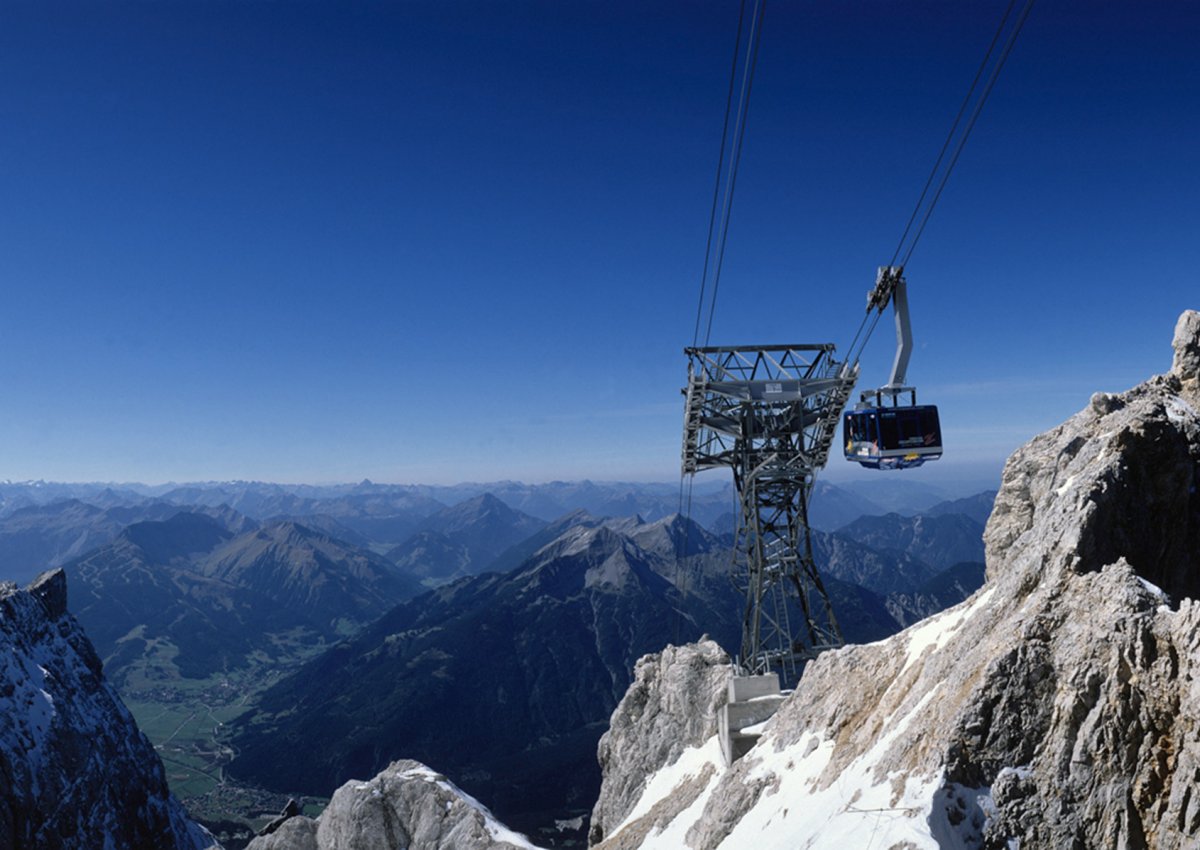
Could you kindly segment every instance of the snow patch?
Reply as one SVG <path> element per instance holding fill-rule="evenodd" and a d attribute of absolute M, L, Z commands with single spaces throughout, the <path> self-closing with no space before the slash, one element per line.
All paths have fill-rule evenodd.
<path fill-rule="evenodd" d="M 12 687 L 10 695 L 0 699 L 0 714 L 9 719 L 9 724 L 0 724 L 0 729 L 11 724 L 15 739 L 1 744 L 12 744 L 14 752 L 21 753 L 21 760 L 27 763 L 35 790 L 38 786 L 37 776 L 53 720 L 56 715 L 55 701 L 50 691 L 52 678 L 46 666 L 54 663 L 44 655 L 51 648 L 36 645 L 32 647 L 4 646 L 4 670 L 0 674 L 0 680 L 10 683 Z"/>
<path fill-rule="evenodd" d="M 711 765 L 713 769 L 706 786 L 692 803 L 658 831 L 648 835 L 639 846 L 639 850 L 677 850 L 687 846 L 686 835 L 691 826 L 698 820 L 716 787 L 724 770 L 719 738 L 715 736 L 702 745 L 688 748 L 671 764 L 662 768 L 654 774 L 644 788 L 641 796 L 631 812 L 609 835 L 610 840 L 629 825 L 648 813 L 656 803 L 670 795 L 682 782 L 700 775 L 707 765 Z"/>
<path fill-rule="evenodd" d="M 922 777 L 892 771 L 880 778 L 878 768 L 893 743 L 907 732 L 909 725 L 941 688 L 938 684 L 900 718 L 889 723 L 889 732 L 866 752 L 843 769 L 832 782 L 821 788 L 820 779 L 835 751 L 836 743 L 817 735 L 804 736 L 799 742 L 773 752 L 765 739 L 745 757 L 759 759 L 749 777 L 770 780 L 776 789 L 767 791 L 719 846 L 723 850 L 842 850 L 846 848 L 902 846 L 920 850 L 942 850 L 930 829 L 929 818 L 935 793 L 942 784 L 941 775 Z"/>
<path fill-rule="evenodd" d="M 637 802 L 626 817 L 610 832 L 610 837 L 617 834 L 629 824 L 646 815 L 656 803 L 667 797 L 684 781 L 699 775 L 710 763 L 715 768 L 714 779 L 723 771 L 723 761 L 718 737 L 714 736 L 703 744 L 685 749 L 674 762 L 656 771 L 645 785 Z M 643 849 L 648 850 L 649 844 Z"/>
<path fill-rule="evenodd" d="M 1142 587 L 1161 600 L 1168 602 L 1170 597 L 1159 587 L 1138 575 L 1137 578 Z"/>
<path fill-rule="evenodd" d="M 945 783 L 935 794 L 929 821 L 931 834 L 941 850 L 975 850 L 983 845 L 983 833 L 988 823 L 995 815 L 997 810 L 989 786 L 974 788 L 953 783 Z"/>
<path fill-rule="evenodd" d="M 1032 767 L 1028 765 L 1013 767 L 1005 767 L 1001 769 L 997 775 L 997 779 L 1003 778 L 1014 774 L 1018 779 L 1023 781 L 1028 779 L 1033 775 Z"/>
<path fill-rule="evenodd" d="M 1169 420 L 1175 423 L 1180 424 L 1189 421 L 1193 421 L 1200 417 L 1196 410 L 1185 400 L 1178 396 L 1173 396 L 1166 401 L 1166 413 Z"/>
<path fill-rule="evenodd" d="M 922 623 L 910 628 L 907 633 L 909 640 L 906 662 L 901 672 L 907 669 L 929 649 L 938 650 L 951 638 L 964 622 L 987 604 L 994 592 L 994 587 L 986 590 L 968 605 L 953 609 L 931 617 Z"/>
<path fill-rule="evenodd" d="M 1054 492 L 1060 497 L 1064 495 L 1071 486 L 1075 483 L 1077 476 L 1072 473 L 1060 487 L 1056 488 Z"/>

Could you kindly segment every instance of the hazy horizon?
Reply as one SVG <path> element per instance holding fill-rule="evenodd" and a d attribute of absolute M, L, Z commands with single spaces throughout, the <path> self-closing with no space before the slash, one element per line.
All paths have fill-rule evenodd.
<path fill-rule="evenodd" d="M 641 480 L 583 478 L 534 481 L 511 479 L 439 482 L 362 480 L 358 481 L 277 481 L 242 479 L 147 482 L 137 481 L 61 481 L 42 479 L 0 480 L 0 487 L 20 487 L 107 488 L 132 491 L 141 495 L 160 495 L 175 489 L 190 488 L 256 486 L 322 490 L 352 490 L 366 485 L 382 488 L 426 488 L 436 491 L 477 490 L 483 491 L 502 486 L 535 488 L 559 485 L 568 486 L 591 484 L 601 487 L 626 486 L 675 492 L 680 486 L 680 480 Z M 852 470 L 847 477 L 819 475 L 817 480 L 841 488 L 864 490 L 877 486 L 884 488 L 902 487 L 920 491 L 942 492 L 955 499 L 1000 487 L 999 470 L 994 478 L 986 476 L 931 479 L 927 476 L 897 475 L 885 473 L 859 475 Z M 698 474 L 691 486 L 696 494 L 709 494 L 734 487 L 731 475 L 715 469 L 711 474 Z"/>

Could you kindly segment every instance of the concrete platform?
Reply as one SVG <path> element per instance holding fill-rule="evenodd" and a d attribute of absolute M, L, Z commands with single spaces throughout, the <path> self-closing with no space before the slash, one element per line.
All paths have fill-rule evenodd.
<path fill-rule="evenodd" d="M 773 674 L 755 676 L 733 677 L 729 684 L 729 702 L 723 706 L 718 719 L 720 740 L 724 762 L 727 767 L 731 765 L 751 748 L 758 741 L 759 733 L 744 730 L 762 723 L 772 716 L 786 697 L 781 693 L 778 677 Z"/>

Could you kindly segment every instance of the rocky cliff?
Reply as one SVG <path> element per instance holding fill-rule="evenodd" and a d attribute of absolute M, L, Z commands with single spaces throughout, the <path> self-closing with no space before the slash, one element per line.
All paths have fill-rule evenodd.
<path fill-rule="evenodd" d="M 596 844 L 607 835 L 618 831 L 643 798 L 654 812 L 640 813 L 641 824 L 632 830 L 626 830 L 620 846 L 634 847 L 651 827 L 668 822 L 695 800 L 695 795 L 660 783 L 660 791 L 676 792 L 659 801 L 652 788 L 647 794 L 647 782 L 666 766 L 677 764 L 682 753 L 700 748 L 717 733 L 717 713 L 726 700 L 732 670 L 730 658 L 714 641 L 703 639 L 695 644 L 681 647 L 669 646 L 663 652 L 642 657 L 635 668 L 634 680 L 612 717 L 610 727 L 600 740 L 598 756 L 605 779 L 591 818 L 589 841 Z M 690 780 L 688 788 L 698 794 L 715 772 L 715 765 L 701 765 L 699 773 Z"/>
<path fill-rule="evenodd" d="M 188 820 L 184 811 L 169 793 L 162 762 L 111 687 L 103 679 L 100 659 L 67 608 L 66 578 L 61 570 L 45 573 L 24 591 L 9 583 L 0 583 L 0 850 L 77 850 L 84 847 L 120 850 L 199 850 L 216 846 L 209 833 Z"/>
<path fill-rule="evenodd" d="M 594 846 L 713 850 L 871 847 L 911 850 L 918 848 L 1149 848 L 1171 850 L 1200 846 L 1200 538 L 1200 315 L 1189 311 L 1176 325 L 1173 370 L 1119 395 L 1097 394 L 1082 412 L 1018 450 L 1008 462 L 986 533 L 987 584 L 967 601 L 882 642 L 829 652 L 810 665 L 799 688 L 766 725 L 762 738 L 744 758 L 726 770 L 711 743 L 693 740 L 674 761 L 640 781 L 637 798 L 623 790 L 620 805 L 597 813 Z M 654 747 L 653 727 L 613 719 L 624 740 L 608 744 L 626 751 Z M 629 784 L 611 765 L 604 786 Z M 693 712 L 681 693 L 660 698 Z"/>
<path fill-rule="evenodd" d="M 461 791 L 446 778 L 418 762 L 407 760 L 393 763 L 369 782 L 351 781 L 339 788 L 322 814 L 315 820 L 302 816 L 288 818 L 271 833 L 254 839 L 246 850 L 382 850 L 386 848 L 419 848 L 423 850 L 537 850 L 524 837 L 505 828 L 478 802 Z"/>

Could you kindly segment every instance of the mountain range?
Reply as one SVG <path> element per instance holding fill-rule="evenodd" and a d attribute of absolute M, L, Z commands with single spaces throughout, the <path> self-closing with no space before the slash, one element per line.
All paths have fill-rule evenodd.
<path fill-rule="evenodd" d="M 309 646 L 333 640 L 370 621 L 421 587 L 384 558 L 289 521 L 259 525 L 228 509 L 223 520 L 204 514 L 181 512 L 167 520 L 136 523 L 125 529 L 113 542 L 63 566 L 76 589 L 71 608 L 90 635 L 111 676 L 119 680 L 125 666 L 140 660 L 174 669 L 183 677 L 200 678 L 230 666 L 240 666 L 251 652 L 279 653 L 280 635 Z"/>
<path fill-rule="evenodd" d="M 530 830 L 583 813 L 580 805 L 598 791 L 599 773 L 592 756 L 606 719 L 629 684 L 635 660 L 649 648 L 688 641 L 707 633 L 732 650 L 740 639 L 742 598 L 729 579 L 730 541 L 676 514 L 650 523 L 640 517 L 600 519 L 578 510 L 546 526 L 492 563 L 520 562 L 508 571 L 464 578 L 400 605 L 362 631 L 280 681 L 261 696 L 254 710 L 235 722 L 232 743 L 239 754 L 228 769 L 237 778 L 292 793 L 327 794 L 349 777 L 373 775 L 400 755 L 433 764 L 515 826 Z M 840 622 L 850 642 L 869 642 L 891 635 L 903 626 L 891 609 L 910 617 L 915 607 L 973 591 L 968 581 L 940 597 L 924 589 L 940 572 L 904 552 L 877 552 L 847 536 L 816 533 L 818 558 Z"/>
<path fill-rule="evenodd" d="M 73 498 L 46 504 L 33 504 L 18 508 L 0 518 L 0 577 L 19 583 L 27 583 L 44 570 L 58 566 L 110 542 L 128 526 L 138 521 L 166 519 L 179 512 L 179 507 L 164 501 L 144 501 L 105 507 Z"/>
<path fill-rule="evenodd" d="M 494 560 L 507 549 L 527 539 L 546 525 L 543 521 L 510 507 L 490 492 L 443 509 L 427 517 L 407 540 L 385 553 L 401 570 L 430 584 L 440 584 L 449 580 L 486 571 Z"/>
<path fill-rule="evenodd" d="M 86 627 L 117 687 L 159 675 L 197 679 L 274 657 L 279 669 L 326 650 L 254 701 L 251 712 L 228 728 L 238 755 L 228 774 L 278 791 L 326 794 L 350 776 L 372 775 L 394 758 L 416 757 L 433 764 L 517 825 L 533 830 L 584 814 L 600 783 L 593 749 L 641 654 L 708 633 L 732 651 L 740 640 L 742 599 L 729 580 L 732 538 L 665 510 L 678 504 L 678 489 L 645 485 L 505 485 L 499 489 L 540 511 L 576 494 L 603 506 L 644 506 L 651 516 L 602 517 L 578 507 L 547 521 L 487 492 L 471 494 L 470 488 L 398 488 L 367 483 L 339 488 L 301 488 L 248 484 L 200 485 L 148 493 L 107 490 L 109 501 L 137 500 L 100 509 L 75 499 L 25 507 L 0 518 L 0 546 L 38 539 L 44 551 L 72 553 L 64 565 L 75 589 L 71 608 Z M 978 558 L 980 526 L 954 510 L 865 520 L 856 511 L 873 506 L 866 498 L 830 485 L 823 488 L 827 522 L 850 521 L 813 534 L 816 557 L 848 640 L 875 641 L 970 592 L 982 578 L 978 569 L 925 561 L 941 547 Z M 697 500 L 718 523 L 732 496 L 727 487 L 712 487 Z M 462 730 L 486 729 L 487 745 Z"/>
<path fill-rule="evenodd" d="M 601 524 L 575 524 L 514 571 L 464 578 L 394 608 L 354 638 L 341 643 L 265 692 L 254 711 L 237 723 L 232 743 L 239 755 L 228 768 L 232 775 L 261 784 L 304 793 L 326 794 L 350 776 L 373 775 L 400 752 L 427 763 L 436 763 L 463 788 L 518 823 L 545 823 L 570 812 L 581 813 L 599 786 L 592 753 L 604 722 L 627 685 L 634 661 L 648 647 L 699 637 L 701 629 L 689 616 L 689 604 L 666 577 L 664 559 L 641 548 L 628 536 Z M 708 534 L 697 527 L 692 533 L 698 540 Z"/>

